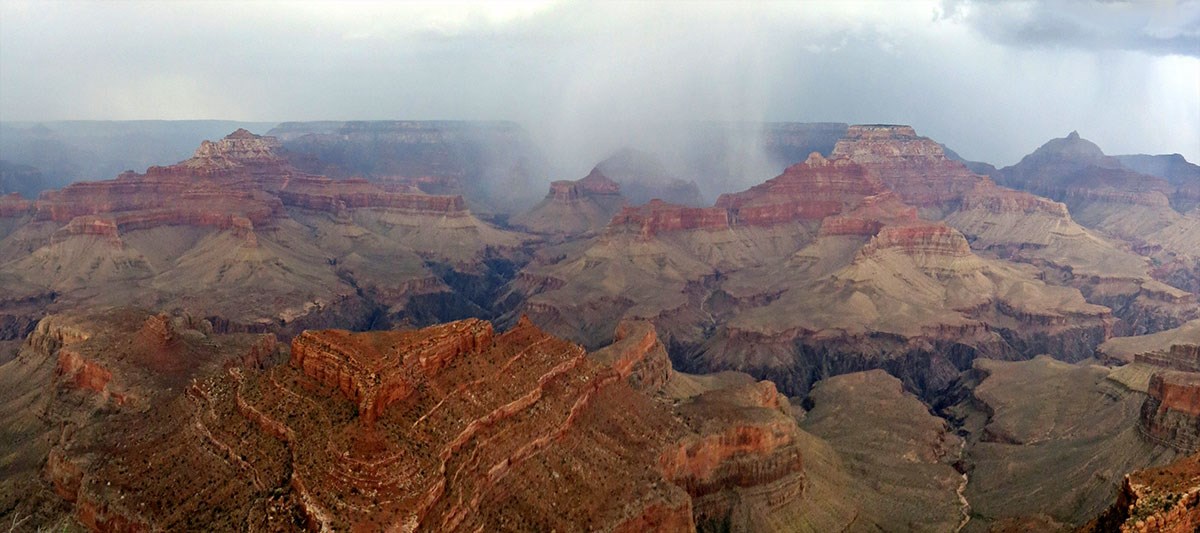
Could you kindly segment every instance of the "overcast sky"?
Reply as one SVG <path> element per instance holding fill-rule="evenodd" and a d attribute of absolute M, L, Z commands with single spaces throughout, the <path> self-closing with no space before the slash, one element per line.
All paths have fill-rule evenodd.
<path fill-rule="evenodd" d="M 221 118 L 254 121 L 342 119 L 512 119 L 524 124 L 551 150 L 589 143 L 594 124 L 696 120 L 887 122 L 909 124 L 972 159 L 1009 165 L 1047 140 L 1077 130 L 1110 153 L 1182 153 L 1191 161 L 1200 161 L 1200 2 L 1012 2 L 932 1 L 760 3 L 545 3 L 452 4 L 207 2 L 65 3 L 0 1 L 0 120 Z"/>

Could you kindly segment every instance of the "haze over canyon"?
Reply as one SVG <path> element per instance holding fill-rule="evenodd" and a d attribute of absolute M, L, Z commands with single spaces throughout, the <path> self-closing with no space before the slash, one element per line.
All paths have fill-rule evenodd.
<path fill-rule="evenodd" d="M 15 531 L 779 531 L 1194 531 L 1200 527 L 1200 43 L 1200 2 L 944 2 L 923 3 L 342 5 L 330 3 L 0 4 L 0 526 Z"/>

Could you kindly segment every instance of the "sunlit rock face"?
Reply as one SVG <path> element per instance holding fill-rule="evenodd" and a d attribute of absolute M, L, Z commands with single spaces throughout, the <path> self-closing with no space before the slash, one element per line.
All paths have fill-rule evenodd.
<path fill-rule="evenodd" d="M 3 500 L 40 524 L 66 518 L 94 531 L 204 527 L 225 529 L 474 531 L 478 529 L 571 530 L 583 525 L 614 531 L 694 531 L 699 524 L 724 524 L 759 530 L 775 516 L 798 512 L 805 485 L 798 430 L 787 401 L 771 384 L 742 377 L 723 385 L 698 386 L 671 371 L 664 347 L 648 322 L 624 322 L 617 342 L 592 354 L 525 321 L 502 333 L 480 319 L 453 322 L 419 330 L 357 333 L 340 330 L 306 331 L 295 337 L 286 356 L 272 335 L 214 334 L 210 323 L 187 316 L 118 309 L 100 313 L 55 316 L 44 319 L 13 362 L 0 367 L 4 427 L 23 446 L 1 485 L 21 501 Z"/>

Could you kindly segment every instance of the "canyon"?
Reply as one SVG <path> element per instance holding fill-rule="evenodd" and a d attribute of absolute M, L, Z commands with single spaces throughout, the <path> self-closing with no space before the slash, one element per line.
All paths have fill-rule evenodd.
<path fill-rule="evenodd" d="M 787 401 L 770 383 L 729 376 L 719 385 L 672 372 L 654 329 L 643 323 L 623 323 L 620 340 L 593 355 L 524 321 L 504 333 L 475 319 L 401 332 L 306 331 L 285 346 L 266 334 L 215 334 L 207 321 L 129 309 L 100 313 L 50 316 L 42 320 L 4 371 L 3 427 L 21 445 L 16 460 L 7 462 L 2 482 L 6 512 L 45 524 L 76 522 L 97 531 L 189 528 L 444 531 L 488 529 L 576 529 L 690 531 L 712 524 L 754 529 L 804 505 L 805 478 L 799 431 Z"/>
<path fill-rule="evenodd" d="M 141 305 L 167 309 L 179 308 L 212 319 L 220 331 L 291 331 L 327 324 L 361 327 L 392 322 L 422 323 L 487 313 L 487 279 L 505 275 L 523 256 L 528 236 L 498 229 L 476 218 L 460 196 L 441 196 L 388 188 L 359 179 L 336 180 L 299 171 L 288 162 L 280 141 L 239 130 L 218 141 L 202 143 L 191 158 L 175 165 L 150 167 L 143 175 L 127 171 L 113 180 L 77 183 L 29 201 L 7 196 L 2 207 L 4 264 L 0 277 L 11 278 L 15 295 L 3 299 L 7 338 L 21 338 L 39 317 L 29 302 L 45 302 L 41 312 L 108 305 Z"/>
<path fill-rule="evenodd" d="M 0 422 L 13 450 L 0 467 L 0 520 L 99 531 L 176 529 L 750 531 L 839 530 L 1183 530 L 1194 525 L 1194 456 L 1200 447 L 1200 306 L 1196 301 L 1193 166 L 1167 156 L 1110 157 L 1076 134 L 1052 141 L 1012 168 L 967 163 L 907 125 L 764 125 L 770 157 L 789 158 L 775 177 L 734 192 L 712 190 L 720 149 L 707 173 L 678 174 L 645 151 L 619 150 L 578 180 L 537 181 L 544 164 L 521 131 L 509 123 L 332 122 L 281 124 L 264 137 L 242 129 L 199 146 L 187 160 L 26 196 L 0 195 Z M 726 127 L 710 126 L 690 142 L 721 144 Z M 540 203 L 519 193 L 534 184 L 545 194 Z"/>
<path fill-rule="evenodd" d="M 626 207 L 612 218 L 606 230 L 579 242 L 547 246 L 513 279 L 507 298 L 517 303 L 503 321 L 524 313 L 547 329 L 588 346 L 602 346 L 619 320 L 631 318 L 653 321 L 669 344 L 674 363 L 686 371 L 740 370 L 773 381 L 790 395 L 804 395 L 815 381 L 837 374 L 882 367 L 928 398 L 944 392 L 975 358 L 1026 359 L 1046 352 L 1069 362 L 1089 358 L 1096 346 L 1113 336 L 1168 330 L 1198 316 L 1195 295 L 1158 274 L 1149 259 L 1100 230 L 1076 224 L 1066 204 L 1000 186 L 945 155 L 943 147 L 904 126 L 852 125 L 827 156 L 815 153 L 759 186 L 721 196 L 712 207 L 690 207 L 658 201 Z"/>

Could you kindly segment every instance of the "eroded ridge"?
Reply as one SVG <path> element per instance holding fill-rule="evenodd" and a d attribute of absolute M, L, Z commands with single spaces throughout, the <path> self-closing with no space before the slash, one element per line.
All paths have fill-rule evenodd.
<path fill-rule="evenodd" d="M 336 330 L 306 331 L 293 339 L 286 364 L 272 335 L 214 335 L 209 324 L 182 317 L 122 311 L 118 317 L 56 317 L 46 318 L 13 364 L 0 368 L 0 378 L 9 379 L 21 368 L 34 377 L 4 393 L 43 402 L 40 430 L 25 453 L 42 458 L 23 478 L 30 484 L 48 480 L 40 495 L 20 504 L 40 509 L 37 498 L 57 505 L 76 522 L 95 531 L 210 528 L 266 530 L 439 531 L 526 530 L 693 531 L 698 523 L 740 523 L 754 529 L 754 518 L 796 511 L 805 485 L 798 430 L 785 399 L 770 382 L 743 381 L 690 396 L 665 392 L 680 389 L 655 329 L 647 322 L 623 322 L 618 341 L 593 355 L 522 320 L 502 334 L 485 321 L 464 320 L 418 330 L 358 333 Z"/>

